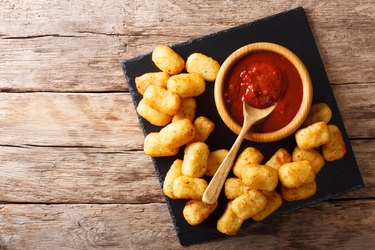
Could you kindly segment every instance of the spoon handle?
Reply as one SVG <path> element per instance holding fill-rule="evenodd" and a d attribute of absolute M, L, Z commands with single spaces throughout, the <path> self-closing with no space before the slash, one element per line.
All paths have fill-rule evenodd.
<path fill-rule="evenodd" d="M 232 166 L 245 135 L 249 128 L 251 127 L 252 123 L 245 123 L 241 130 L 236 140 L 225 158 L 219 167 L 214 176 L 211 180 L 203 195 L 202 200 L 204 203 L 211 204 L 215 203 L 221 191 L 225 181 L 227 177 Z"/>

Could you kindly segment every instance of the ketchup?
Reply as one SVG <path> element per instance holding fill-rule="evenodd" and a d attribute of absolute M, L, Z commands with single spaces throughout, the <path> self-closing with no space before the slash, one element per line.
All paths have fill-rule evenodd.
<path fill-rule="evenodd" d="M 235 120 L 241 125 L 243 122 L 242 102 L 244 101 L 253 107 L 262 109 L 276 104 L 274 111 L 259 124 L 253 127 L 255 132 L 272 132 L 280 129 L 287 125 L 295 116 L 298 111 L 302 101 L 303 92 L 302 87 L 302 81 L 297 70 L 291 62 L 281 55 L 271 52 L 256 52 L 241 59 L 233 66 L 228 75 L 224 89 L 224 97 L 227 109 Z"/>

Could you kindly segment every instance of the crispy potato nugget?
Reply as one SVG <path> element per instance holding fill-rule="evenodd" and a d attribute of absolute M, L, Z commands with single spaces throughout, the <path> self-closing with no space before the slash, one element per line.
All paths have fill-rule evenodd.
<path fill-rule="evenodd" d="M 229 151 L 225 149 L 220 149 L 209 153 L 207 164 L 206 175 L 209 176 L 214 176 L 214 175 L 221 164 L 225 158 Z"/>
<path fill-rule="evenodd" d="M 327 124 L 324 122 L 317 122 L 305 128 L 298 130 L 295 134 L 295 138 L 298 146 L 302 149 L 310 149 L 315 148 L 326 143 L 330 140 L 329 132 Z"/>
<path fill-rule="evenodd" d="M 169 47 L 164 45 L 160 45 L 156 47 L 152 53 L 152 60 L 159 69 L 168 74 L 173 75 L 180 73 L 184 68 L 185 66 L 185 62 L 182 57 Z"/>
<path fill-rule="evenodd" d="M 246 192 L 250 190 L 250 188 L 244 185 L 244 183 L 238 178 L 228 178 L 225 183 L 224 187 L 224 191 L 225 195 L 228 199 L 232 200 L 240 196 Z"/>
<path fill-rule="evenodd" d="M 267 204 L 267 199 L 263 193 L 257 190 L 251 190 L 247 192 L 238 197 L 233 200 L 231 206 L 234 213 L 240 218 L 244 220 L 245 220 L 253 216 L 263 210 Z"/>
<path fill-rule="evenodd" d="M 159 86 L 153 85 L 149 85 L 146 89 L 144 93 L 143 99 L 148 105 L 157 110 L 161 112 L 172 116 L 178 113 L 180 106 L 181 101 L 178 95 L 175 94 L 170 91 Z"/>
<path fill-rule="evenodd" d="M 333 125 L 328 125 L 329 132 L 330 136 L 330 142 L 327 143 L 322 146 L 322 153 L 324 158 L 328 161 L 334 161 L 343 158 L 346 153 L 346 146 L 344 140 L 343 140 L 341 132 L 337 126 Z"/>
<path fill-rule="evenodd" d="M 224 234 L 229 235 L 234 235 L 237 233 L 241 226 L 244 221 L 235 214 L 232 209 L 231 204 L 233 202 L 229 202 L 223 214 L 217 222 L 217 230 Z"/>
<path fill-rule="evenodd" d="M 316 150 L 314 149 L 304 150 L 300 148 L 297 145 L 294 150 L 292 155 L 293 161 L 301 161 L 306 160 L 310 162 L 313 170 L 316 175 L 321 169 L 324 166 L 325 162 L 323 158 L 320 153 Z"/>
<path fill-rule="evenodd" d="M 262 190 L 267 191 L 273 191 L 276 187 L 278 183 L 278 174 L 276 170 L 271 167 L 264 165 L 253 164 L 249 164 L 247 168 L 244 168 L 241 174 L 242 180 L 244 184 L 252 189 Z"/>
<path fill-rule="evenodd" d="M 217 200 L 214 204 L 207 204 L 199 200 L 191 200 L 186 203 L 184 208 L 183 211 L 183 215 L 187 222 L 191 225 L 197 225 L 201 223 L 207 218 L 208 218 L 211 213 L 215 210 L 218 204 Z"/>
<path fill-rule="evenodd" d="M 242 178 L 241 175 L 243 169 L 247 168 L 249 164 L 259 164 L 263 161 L 264 157 L 260 151 L 253 147 L 248 147 L 240 154 L 235 163 L 233 167 L 233 172 L 238 178 Z"/>
<path fill-rule="evenodd" d="M 183 98 L 181 101 L 180 108 L 177 114 L 173 116 L 172 121 L 173 122 L 183 119 L 188 119 L 194 122 L 196 110 L 196 100 L 193 98 Z"/>
<path fill-rule="evenodd" d="M 264 195 L 266 196 L 267 200 L 267 204 L 265 208 L 261 211 L 252 217 L 253 220 L 258 222 L 266 218 L 267 217 L 279 208 L 282 204 L 282 200 L 281 195 L 274 191 L 272 192 L 265 192 Z"/>
<path fill-rule="evenodd" d="M 286 149 L 282 148 L 279 149 L 279 150 L 275 152 L 275 154 L 264 164 L 271 167 L 275 169 L 276 170 L 278 170 L 279 167 L 285 163 L 291 162 L 292 160 L 292 158 L 290 154 Z"/>
<path fill-rule="evenodd" d="M 184 157 L 182 167 L 182 171 L 183 175 L 191 177 L 200 177 L 204 175 L 206 171 L 209 152 L 209 148 L 206 143 L 200 142 L 193 142 L 195 143 L 188 144 L 184 152 Z"/>
<path fill-rule="evenodd" d="M 196 73 L 183 73 L 176 75 L 172 76 L 168 79 L 167 88 L 169 90 L 174 93 L 179 95 L 181 98 L 194 97 L 198 96 L 204 92 L 205 90 L 205 83 L 204 78 L 200 75 Z"/>
<path fill-rule="evenodd" d="M 194 140 L 194 141 L 198 141 L 202 142 L 206 141 L 206 140 L 211 133 L 214 129 L 215 125 L 211 120 L 204 116 L 198 116 L 194 121 L 194 125 L 196 129 L 196 136 Z"/>
<path fill-rule="evenodd" d="M 201 53 L 193 53 L 187 58 L 186 65 L 186 71 L 190 73 L 197 73 L 203 76 L 203 78 L 207 81 L 211 81 L 211 82 L 215 81 L 217 75 L 220 68 L 220 65 L 216 60 Z"/>
<path fill-rule="evenodd" d="M 195 128 L 192 122 L 188 119 L 183 119 L 169 124 L 160 130 L 159 135 L 162 144 L 172 148 L 177 148 L 192 141 L 195 137 Z"/>
<path fill-rule="evenodd" d="M 174 181 L 177 177 L 182 176 L 181 168 L 182 166 L 182 160 L 178 159 L 174 161 L 166 175 L 163 185 L 163 190 L 164 194 L 170 198 L 174 199 L 176 198 L 173 193 L 173 183 Z"/>
<path fill-rule="evenodd" d="M 148 121 L 152 124 L 156 126 L 164 126 L 168 124 L 171 121 L 172 117 L 157 110 L 146 104 L 144 100 L 142 99 L 139 103 L 137 109 L 138 114 Z"/>
<path fill-rule="evenodd" d="M 283 199 L 287 200 L 288 201 L 293 201 L 302 200 L 306 199 L 310 197 L 316 193 L 317 186 L 315 181 L 312 181 L 312 182 L 304 184 L 298 187 L 294 188 L 288 188 L 284 186 L 282 186 L 281 191 Z"/>
<path fill-rule="evenodd" d="M 175 155 L 179 152 L 179 148 L 165 146 L 160 139 L 160 135 L 155 132 L 153 132 L 148 134 L 145 138 L 144 143 L 144 151 L 146 155 L 153 157 L 158 157 L 171 156 Z"/>
<path fill-rule="evenodd" d="M 207 182 L 203 179 L 199 178 L 195 178 L 184 176 L 179 176 L 174 180 L 173 185 L 173 192 L 174 196 L 178 199 L 196 199 L 201 200 L 204 192 L 207 187 Z"/>
<path fill-rule="evenodd" d="M 306 127 L 317 122 L 323 122 L 321 121 L 328 123 L 330 120 L 332 116 L 332 112 L 328 105 L 325 103 L 317 103 L 312 105 L 309 113 L 308 116 L 302 126 L 305 127 Z"/>
<path fill-rule="evenodd" d="M 170 76 L 167 73 L 163 72 L 149 72 L 151 73 L 146 73 L 142 75 L 135 78 L 135 81 L 138 92 L 143 96 L 144 92 L 149 85 L 157 85 L 164 88 L 167 88 L 167 82 Z"/>
<path fill-rule="evenodd" d="M 305 160 L 301 161 L 286 163 L 279 168 L 278 170 L 279 178 L 282 184 L 283 185 L 289 188 L 292 188 L 297 187 L 303 184 L 309 183 L 315 180 L 315 175 L 313 170 L 309 161 Z"/>

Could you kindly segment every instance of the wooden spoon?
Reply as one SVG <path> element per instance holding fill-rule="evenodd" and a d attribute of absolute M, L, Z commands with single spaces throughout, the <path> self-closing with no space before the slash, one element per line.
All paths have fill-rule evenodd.
<path fill-rule="evenodd" d="M 257 109 L 250 106 L 243 102 L 243 111 L 244 121 L 240 132 L 229 152 L 219 167 L 215 174 L 211 180 L 202 197 L 202 201 L 208 204 L 212 204 L 216 202 L 226 179 L 232 166 L 245 135 L 251 127 L 253 125 L 268 116 L 274 109 L 275 105 L 269 107 L 264 109 Z"/>

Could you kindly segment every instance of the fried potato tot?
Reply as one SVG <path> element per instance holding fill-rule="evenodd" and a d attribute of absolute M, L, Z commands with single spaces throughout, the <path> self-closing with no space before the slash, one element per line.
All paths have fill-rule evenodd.
<path fill-rule="evenodd" d="M 267 199 L 267 204 L 264 209 L 255 215 L 251 217 L 253 220 L 258 222 L 266 218 L 267 217 L 279 208 L 282 204 L 282 199 L 280 194 L 279 194 L 275 191 L 271 192 L 264 192 L 264 194 Z"/>
<path fill-rule="evenodd" d="M 324 159 L 318 151 L 314 149 L 305 150 L 300 148 L 297 145 L 294 150 L 292 155 L 293 161 L 301 161 L 306 160 L 310 162 L 315 175 L 319 172 L 324 165 L 325 163 Z"/>
<path fill-rule="evenodd" d="M 282 186 L 281 191 L 282 196 L 284 200 L 291 201 L 303 200 L 312 196 L 316 193 L 317 187 L 316 183 L 317 182 L 313 181 L 312 182 L 304 184 L 300 186 L 293 188 L 288 188 L 284 186 Z"/>
<path fill-rule="evenodd" d="M 183 119 L 188 119 L 194 122 L 196 110 L 197 105 L 196 104 L 196 100 L 193 98 L 183 98 L 181 101 L 180 108 L 177 114 L 173 116 L 172 121 L 173 122 Z"/>
<path fill-rule="evenodd" d="M 179 176 L 174 180 L 173 185 L 173 192 L 174 196 L 178 199 L 194 199 L 201 200 L 204 192 L 207 187 L 207 183 L 204 179 L 198 178 L 194 178 L 186 176 Z"/>
<path fill-rule="evenodd" d="M 142 75 L 135 78 L 135 81 L 138 92 L 143 96 L 144 92 L 149 85 L 157 85 L 164 88 L 167 88 L 167 82 L 170 76 L 166 73 L 164 72 L 149 72 L 151 73 L 146 73 Z"/>
<path fill-rule="evenodd" d="M 197 178 L 202 176 L 205 174 L 207 167 L 207 163 L 209 152 L 209 148 L 206 143 L 200 142 L 193 142 L 195 143 L 188 144 L 184 152 L 184 157 L 182 167 L 182 171 L 183 175 Z"/>
<path fill-rule="evenodd" d="M 199 142 L 203 142 L 206 141 L 206 140 L 214 129 L 215 125 L 211 120 L 204 116 L 198 116 L 194 121 L 194 123 L 193 123 L 196 129 L 196 136 L 194 140 L 195 141 Z"/>
<path fill-rule="evenodd" d="M 137 110 L 138 114 L 152 124 L 156 126 L 164 126 L 168 124 L 171 120 L 173 118 L 169 115 L 163 113 L 155 109 L 150 106 L 142 99 L 139 103 L 137 107 Z"/>
<path fill-rule="evenodd" d="M 229 151 L 225 149 L 220 149 L 209 153 L 207 164 L 206 175 L 209 176 L 214 176 L 214 175 L 221 164 L 225 158 Z"/>
<path fill-rule="evenodd" d="M 229 202 L 224 212 L 217 222 L 217 230 L 222 233 L 228 235 L 234 235 L 237 233 L 241 226 L 244 221 L 235 214 L 232 209 L 231 204 L 233 202 Z"/>
<path fill-rule="evenodd" d="M 264 209 L 267 204 L 267 199 L 263 193 L 257 190 L 251 190 L 247 192 L 238 197 L 233 200 L 231 206 L 234 213 L 240 218 L 244 220 L 245 220 L 255 215 Z"/>
<path fill-rule="evenodd" d="M 167 173 L 163 184 L 163 191 L 165 195 L 172 199 L 174 199 L 176 198 L 173 193 L 173 183 L 176 178 L 183 175 L 181 170 L 182 166 L 182 160 L 178 159 L 174 161 Z"/>
<path fill-rule="evenodd" d="M 172 76 L 168 79 L 167 85 L 167 89 L 172 92 L 178 95 L 182 98 L 194 97 L 198 96 L 204 92 L 205 90 L 205 83 L 204 78 L 200 75 L 196 73 L 180 73 L 180 74 Z"/>
<path fill-rule="evenodd" d="M 180 73 L 184 68 L 185 66 L 185 62 L 182 57 L 169 47 L 164 45 L 160 45 L 156 47 L 152 53 L 152 60 L 159 69 L 168 74 L 173 75 Z"/>
<path fill-rule="evenodd" d="M 240 196 L 246 192 L 250 190 L 250 188 L 244 185 L 244 183 L 238 178 L 229 178 L 225 181 L 224 190 L 225 195 L 228 199 L 232 200 Z"/>
<path fill-rule="evenodd" d="M 315 148 L 326 143 L 330 140 L 329 132 L 327 124 L 324 122 L 317 122 L 305 128 L 298 130 L 295 134 L 295 138 L 298 146 L 302 149 L 310 149 Z"/>
<path fill-rule="evenodd" d="M 329 133 L 330 137 L 330 141 L 322 146 L 322 153 L 324 158 L 328 161 L 334 161 L 343 158 L 346 153 L 346 146 L 344 141 L 340 130 L 337 126 L 333 125 L 328 125 Z"/>
<path fill-rule="evenodd" d="M 283 164 L 278 170 L 279 178 L 283 186 L 290 188 L 298 187 L 299 186 L 304 184 L 309 183 L 315 180 L 315 175 L 313 170 L 309 161 L 305 160 L 304 161 L 300 161 L 287 163 Z"/>
<path fill-rule="evenodd" d="M 249 164 L 247 168 L 244 168 L 241 174 L 242 180 L 244 184 L 252 189 L 262 190 L 267 191 L 273 191 L 276 187 L 278 183 L 278 174 L 276 170 L 271 167 L 264 165 L 253 164 Z"/>
<path fill-rule="evenodd" d="M 177 148 L 192 141 L 195 137 L 195 128 L 192 122 L 188 119 L 183 119 L 169 124 L 160 130 L 159 135 L 161 141 L 163 145 L 173 148 Z"/>
<path fill-rule="evenodd" d="M 215 81 L 217 75 L 220 68 L 220 65 L 216 60 L 201 53 L 192 53 L 187 59 L 185 67 L 187 72 L 192 73 L 197 73 L 203 76 L 203 78 L 207 81 L 211 81 L 211 82 Z"/>
<path fill-rule="evenodd" d="M 186 203 L 184 208 L 183 211 L 183 215 L 186 220 L 189 224 L 194 226 L 199 224 L 209 217 L 209 216 L 216 208 L 218 204 L 217 200 L 214 204 L 207 204 L 203 202 L 200 200 L 191 200 Z"/>
<path fill-rule="evenodd" d="M 275 154 L 264 164 L 271 167 L 275 169 L 276 170 L 278 170 L 279 167 L 285 163 L 291 162 L 292 160 L 292 158 L 290 154 L 286 149 L 282 148 L 279 149 L 279 150 L 275 152 Z"/>
<path fill-rule="evenodd" d="M 154 157 L 159 157 L 172 156 L 176 155 L 179 151 L 179 147 L 169 147 L 163 144 L 161 140 L 160 141 L 160 137 L 159 133 L 153 132 L 148 134 L 145 138 L 144 143 L 144 153 L 149 156 Z"/>
<path fill-rule="evenodd" d="M 247 168 L 249 164 L 259 164 L 263 161 L 264 157 L 260 151 L 253 147 L 248 147 L 240 154 L 235 163 L 233 167 L 233 172 L 238 178 L 242 178 L 241 175 L 243 169 Z"/>
<path fill-rule="evenodd" d="M 149 85 L 146 89 L 144 93 L 143 99 L 146 103 L 147 104 L 153 108 L 161 112 L 169 115 L 172 116 L 178 113 L 180 106 L 181 101 L 178 95 L 175 94 L 170 91 L 159 86 L 153 85 Z"/>
<path fill-rule="evenodd" d="M 316 103 L 311 106 L 310 111 L 305 121 L 302 126 L 305 127 L 306 127 L 317 122 L 322 122 L 322 121 L 327 123 L 331 120 L 332 114 L 332 112 L 328 105 L 325 103 Z"/>

